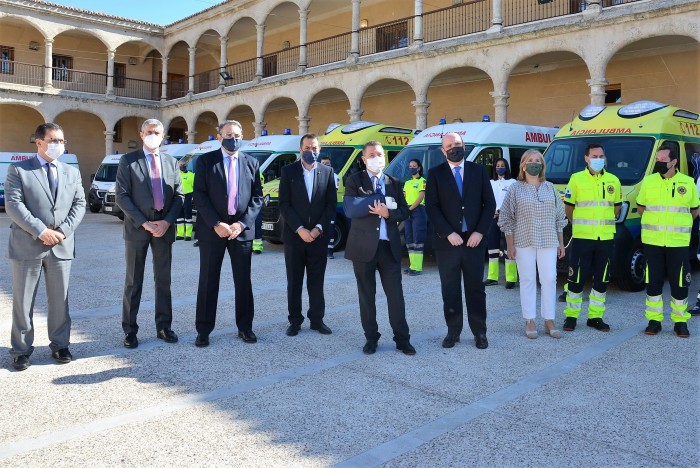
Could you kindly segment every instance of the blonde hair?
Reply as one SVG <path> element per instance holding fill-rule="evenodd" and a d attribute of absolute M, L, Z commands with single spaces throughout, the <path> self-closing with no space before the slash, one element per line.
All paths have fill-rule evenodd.
<path fill-rule="evenodd" d="M 546 178 L 545 175 L 546 164 L 542 153 L 537 150 L 532 149 L 525 151 L 522 156 L 520 164 L 520 170 L 516 180 L 522 181 L 526 181 L 525 174 L 526 174 L 525 167 L 530 156 L 535 155 L 538 157 L 539 161 L 542 165 L 542 170 L 537 178 L 541 181 L 545 181 Z"/>

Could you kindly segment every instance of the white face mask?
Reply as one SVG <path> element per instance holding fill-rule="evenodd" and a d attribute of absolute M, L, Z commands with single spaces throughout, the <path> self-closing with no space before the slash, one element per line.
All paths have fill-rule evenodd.
<path fill-rule="evenodd" d="M 59 144 L 49 143 L 45 152 L 46 156 L 53 160 L 59 158 L 65 151 L 65 144 Z"/>
<path fill-rule="evenodd" d="M 366 159 L 366 165 L 368 170 L 373 173 L 379 173 L 384 169 L 385 165 L 385 161 L 383 156 L 381 157 L 375 157 Z"/>
<path fill-rule="evenodd" d="M 146 147 L 152 149 L 160 148 L 159 147 L 163 141 L 163 137 L 159 135 L 154 134 L 150 134 L 146 136 L 145 136 L 143 140 Z"/>

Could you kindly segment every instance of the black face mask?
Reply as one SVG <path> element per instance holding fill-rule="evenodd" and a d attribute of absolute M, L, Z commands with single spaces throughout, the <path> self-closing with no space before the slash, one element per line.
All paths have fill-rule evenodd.
<path fill-rule="evenodd" d="M 241 146 L 242 140 L 239 138 L 224 138 L 221 142 L 222 146 L 228 151 L 232 153 L 238 151 Z"/>
<path fill-rule="evenodd" d="M 465 153 L 464 147 L 456 146 L 446 151 L 447 159 L 451 162 L 458 163 L 464 159 Z"/>
<path fill-rule="evenodd" d="M 418 174 L 418 168 L 415 168 L 409 167 L 408 170 L 411 175 L 415 175 Z"/>
<path fill-rule="evenodd" d="M 655 164 L 653 173 L 657 173 L 664 174 L 669 171 L 668 163 L 667 162 L 663 162 L 657 161 Z"/>
<path fill-rule="evenodd" d="M 180 166 L 180 171 L 183 172 L 187 172 L 187 168 L 184 166 Z"/>
<path fill-rule="evenodd" d="M 308 151 L 303 151 L 301 154 L 301 158 L 306 164 L 310 165 L 314 163 L 317 159 L 320 153 Z"/>

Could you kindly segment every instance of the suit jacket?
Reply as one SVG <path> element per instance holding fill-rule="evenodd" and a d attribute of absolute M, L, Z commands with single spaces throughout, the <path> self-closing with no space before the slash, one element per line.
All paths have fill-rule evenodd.
<path fill-rule="evenodd" d="M 58 179 L 57 197 L 54 201 L 49 189 L 46 173 L 37 157 L 9 165 L 5 184 L 6 212 L 11 220 L 7 258 L 15 260 L 28 260 L 42 258 L 52 251 L 57 258 L 72 259 L 75 253 L 74 231 L 84 216 L 86 204 L 80 173 L 76 168 L 56 160 Z M 65 236 L 64 240 L 53 247 L 44 245 L 38 237 L 47 228 L 60 229 Z"/>
<path fill-rule="evenodd" d="M 428 218 L 434 230 L 433 239 L 433 248 L 438 251 L 454 248 L 446 238 L 453 232 L 462 233 L 462 217 L 466 219 L 468 231 L 467 237 L 476 231 L 485 236 L 490 228 L 496 208 L 496 203 L 488 176 L 482 165 L 468 161 L 464 162 L 463 192 L 461 197 L 450 165 L 447 161 L 430 170 L 426 189 L 425 204 Z"/>
<path fill-rule="evenodd" d="M 366 216 L 352 218 L 351 224 L 345 251 L 345 258 L 355 261 L 364 262 L 369 262 L 375 257 L 379 241 L 380 216 L 370 214 Z M 401 241 L 398 224 L 409 217 L 409 209 L 403 193 L 403 185 L 396 179 L 385 174 L 385 196 L 394 197 L 398 208 L 389 210 L 389 216 L 386 220 L 387 235 L 389 239 L 393 255 L 397 261 L 401 262 Z M 372 181 L 366 170 L 354 174 L 347 179 L 345 185 L 345 197 L 373 196 L 374 192 Z"/>
<path fill-rule="evenodd" d="M 213 236 L 219 237 L 212 229 L 219 222 L 225 222 L 228 218 L 228 187 L 222 150 L 218 149 L 198 156 L 196 163 L 194 189 L 194 201 L 198 211 L 196 224 L 197 238 L 201 241 Z M 262 189 L 258 161 L 254 158 L 239 152 L 238 206 L 234 218 L 234 222 L 241 222 L 246 228 L 236 239 L 240 241 L 253 241 L 255 221 L 262 207 Z"/>
<path fill-rule="evenodd" d="M 311 200 L 310 202 L 308 197 L 304 177 L 304 169 L 300 160 L 282 168 L 279 189 L 279 204 L 281 213 L 284 219 L 284 225 L 282 236 L 283 242 L 304 242 L 295 231 L 301 226 L 310 230 L 320 224 L 324 233 L 329 233 L 330 222 L 336 210 L 337 196 L 333 171 L 330 167 L 317 163 L 313 170 L 314 178 Z"/>
<path fill-rule="evenodd" d="M 154 214 L 154 201 L 148 162 L 142 148 L 138 150 L 124 155 L 120 159 L 116 179 L 116 203 L 124 213 L 124 239 L 128 241 L 148 240 L 153 236 L 141 226 L 144 222 L 161 219 Z M 160 156 L 164 198 L 163 219 L 171 224 L 163 238 L 174 243 L 175 237 L 175 223 L 183 204 L 184 196 L 182 191 L 180 175 L 175 158 L 161 152 Z"/>

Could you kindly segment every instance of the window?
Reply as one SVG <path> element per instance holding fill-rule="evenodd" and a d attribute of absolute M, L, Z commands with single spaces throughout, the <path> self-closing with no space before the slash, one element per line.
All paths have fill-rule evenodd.
<path fill-rule="evenodd" d="M 502 149 L 499 147 L 489 147 L 481 150 L 479 154 L 475 157 L 474 162 L 483 165 L 486 170 L 488 177 L 492 179 L 495 173 L 495 161 L 502 157 Z"/>
<path fill-rule="evenodd" d="M 116 143 L 121 143 L 122 141 L 123 130 L 122 129 L 122 121 L 120 120 L 115 124 L 114 129 L 113 141 Z"/>
<path fill-rule="evenodd" d="M 126 64 L 122 63 L 118 63 L 114 62 L 114 71 L 113 86 L 116 88 L 125 88 L 126 70 Z"/>
<path fill-rule="evenodd" d="M 611 84 L 606 86 L 605 90 L 606 94 L 605 99 L 605 104 L 607 105 L 614 104 L 618 104 L 622 102 L 621 89 L 621 83 Z"/>
<path fill-rule="evenodd" d="M 0 74 L 14 74 L 14 47 L 2 46 L 0 44 Z"/>
<path fill-rule="evenodd" d="M 56 55 L 55 53 L 52 57 L 53 77 L 52 79 L 58 81 L 72 81 L 72 75 L 71 71 L 73 67 L 73 58 L 70 56 Z"/>
<path fill-rule="evenodd" d="M 377 28 L 376 37 L 376 51 L 379 52 L 407 47 L 409 45 L 408 34 L 408 25 L 406 21 L 392 24 L 386 26 Z"/>
<path fill-rule="evenodd" d="M 520 165 L 524 152 L 532 148 L 518 147 L 510 147 L 509 150 L 509 161 L 511 176 L 513 178 L 517 178 L 519 174 L 520 169 Z"/>
<path fill-rule="evenodd" d="M 263 57 L 263 78 L 277 75 L 277 60 L 278 58 L 276 54 Z"/>
<path fill-rule="evenodd" d="M 285 166 L 295 162 L 297 158 L 297 153 L 291 154 L 281 154 L 276 157 L 265 170 L 264 175 L 265 181 L 267 182 L 281 177 L 281 169 Z"/>
<path fill-rule="evenodd" d="M 685 148 L 688 166 L 688 175 L 692 176 L 696 182 L 700 176 L 700 143 L 691 143 L 685 142 Z"/>

